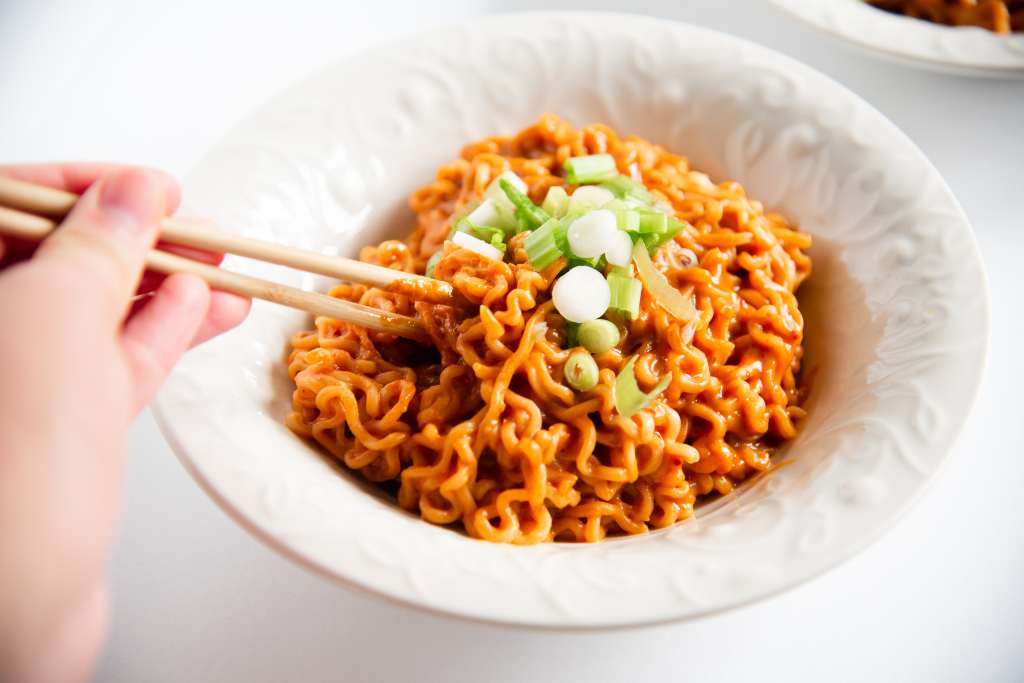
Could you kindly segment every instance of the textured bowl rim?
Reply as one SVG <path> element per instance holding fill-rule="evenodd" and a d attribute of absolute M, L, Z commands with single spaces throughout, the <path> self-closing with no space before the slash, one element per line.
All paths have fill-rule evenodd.
<path fill-rule="evenodd" d="M 549 22 L 558 18 L 667 26 L 704 34 L 708 37 L 769 55 L 783 66 L 822 80 L 825 86 L 865 107 L 904 142 L 906 151 L 911 152 L 933 172 L 954 208 L 972 248 L 984 283 L 980 312 L 984 325 L 978 334 L 984 339 L 983 350 L 972 369 L 973 387 L 963 393 L 964 408 L 937 465 L 884 521 L 867 530 L 855 543 L 846 543 L 829 558 L 815 562 L 813 568 L 793 577 L 777 581 L 774 586 L 744 597 L 674 613 L 663 617 L 617 619 L 612 614 L 599 621 L 583 624 L 542 619 L 522 619 L 474 613 L 464 605 L 440 607 L 426 604 L 409 595 L 377 589 L 306 556 L 275 536 L 228 499 L 205 475 L 171 423 L 163 392 L 153 402 L 152 413 L 158 426 L 178 459 L 203 490 L 232 518 L 257 538 L 282 555 L 337 584 L 430 614 L 497 626 L 575 632 L 647 627 L 684 621 L 729 611 L 784 593 L 835 568 L 877 541 L 905 515 L 943 471 L 977 402 L 989 352 L 991 319 L 988 281 L 971 224 L 946 182 L 920 149 L 882 113 L 844 86 L 807 65 L 779 52 L 733 35 L 688 23 L 626 13 L 573 11 L 569 12 L 531 12 L 491 15 L 463 21 L 377 44 L 314 70 L 266 99 L 255 111 L 297 87 L 347 62 L 393 53 L 465 28 L 486 29 L 507 20 Z M 225 131 L 225 136 L 238 129 L 245 117 Z M 204 156 L 196 166 L 206 161 Z"/>
<path fill-rule="evenodd" d="M 978 59 L 976 53 L 971 59 L 965 56 L 972 48 L 966 41 L 994 49 L 1011 40 L 1022 40 L 1019 36 L 998 34 L 983 28 L 962 26 L 956 27 L 940 25 L 910 17 L 896 15 L 870 7 L 860 7 L 858 2 L 834 3 L 830 9 L 844 8 L 838 11 L 849 13 L 869 11 L 874 15 L 873 25 L 877 27 L 901 27 L 908 42 L 892 43 L 873 32 L 866 34 L 853 30 L 848 24 L 830 22 L 808 9 L 808 5 L 802 0 L 769 0 L 780 10 L 803 23 L 866 52 L 901 64 L 930 70 L 986 78 L 1024 78 L 1024 41 L 1019 56 L 1015 59 Z M 943 54 L 936 44 L 943 39 L 960 41 L 959 54 Z"/>

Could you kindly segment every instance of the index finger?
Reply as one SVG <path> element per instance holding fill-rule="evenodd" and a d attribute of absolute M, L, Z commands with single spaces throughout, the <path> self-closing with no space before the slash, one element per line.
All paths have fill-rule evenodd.
<path fill-rule="evenodd" d="M 106 163 L 82 162 L 84 163 L 46 163 L 10 165 L 0 165 L 0 174 L 9 177 L 81 194 L 96 180 L 104 174 L 120 166 Z"/>

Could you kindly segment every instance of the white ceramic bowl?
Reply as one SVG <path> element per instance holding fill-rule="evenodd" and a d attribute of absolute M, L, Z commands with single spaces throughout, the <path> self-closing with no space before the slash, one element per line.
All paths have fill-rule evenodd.
<path fill-rule="evenodd" d="M 886 12 L 870 6 L 862 0 L 770 0 L 777 6 L 818 29 L 882 56 L 905 63 L 935 70 L 968 75 L 1003 78 L 1024 78 L 1024 34 L 1002 35 L 978 27 L 951 27 Z"/>
<path fill-rule="evenodd" d="M 752 195 L 800 222 L 815 238 L 813 275 L 800 293 L 806 317 L 807 366 L 819 368 L 806 422 L 784 455 L 792 464 L 699 512 L 695 520 L 657 533 L 587 545 L 504 546 L 473 540 L 455 530 L 433 526 L 402 510 L 285 429 L 292 388 L 283 363 L 289 335 L 309 324 L 305 315 L 259 302 L 242 328 L 187 355 L 157 400 L 156 415 L 175 451 L 199 482 L 237 520 L 282 553 L 336 580 L 421 608 L 482 620 L 549 627 L 594 628 L 678 620 L 742 604 L 798 584 L 853 555 L 894 522 L 938 471 L 969 410 L 981 375 L 989 328 L 985 277 L 968 221 L 936 170 L 902 133 L 861 99 L 806 66 L 763 48 L 710 30 L 630 15 L 576 14 L 516 14 L 471 22 L 355 57 L 289 89 L 242 123 L 209 153 L 185 184 L 189 208 L 254 237 L 344 253 L 410 229 L 406 197 L 471 140 L 493 133 L 516 131 L 549 109 L 579 124 L 600 120 L 683 153 L 715 179 L 738 179 Z M 280 268 L 228 258 L 227 267 L 301 286 L 325 289 L 329 283 Z"/>

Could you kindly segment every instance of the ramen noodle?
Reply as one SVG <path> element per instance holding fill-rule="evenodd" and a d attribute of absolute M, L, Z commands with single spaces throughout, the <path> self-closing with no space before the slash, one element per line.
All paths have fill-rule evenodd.
<path fill-rule="evenodd" d="M 955 26 L 977 26 L 1002 34 L 1018 31 L 1024 31 L 1024 0 L 868 0 L 869 4 L 884 10 L 930 21 L 936 23 Z"/>
<path fill-rule="evenodd" d="M 730 493 L 742 480 L 769 469 L 777 449 L 796 434 L 803 395 L 800 374 L 804 325 L 795 292 L 810 272 L 809 236 L 749 197 L 737 182 L 713 183 L 681 157 L 636 136 L 621 136 L 603 124 L 576 129 L 549 113 L 514 136 L 489 137 L 466 145 L 457 159 L 440 167 L 434 180 L 410 195 L 416 223 L 409 237 L 362 248 L 361 260 L 406 272 L 431 275 L 452 285 L 459 301 L 441 304 L 398 287 L 385 290 L 352 283 L 334 286 L 331 296 L 420 318 L 432 341 L 427 345 L 322 317 L 292 338 L 288 369 L 295 386 L 288 426 L 396 497 L 399 505 L 438 525 L 461 525 L 470 536 L 496 542 L 597 541 L 610 534 L 640 534 L 688 519 L 701 499 Z"/>

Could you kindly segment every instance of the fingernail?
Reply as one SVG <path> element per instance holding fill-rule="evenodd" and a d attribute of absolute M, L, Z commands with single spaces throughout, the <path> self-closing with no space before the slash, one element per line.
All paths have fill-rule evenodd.
<path fill-rule="evenodd" d="M 103 179 L 99 197 L 99 209 L 122 229 L 136 233 L 151 229 L 166 211 L 166 198 L 165 187 L 160 178 L 154 174 L 134 169 L 129 169 L 110 174 Z"/>

